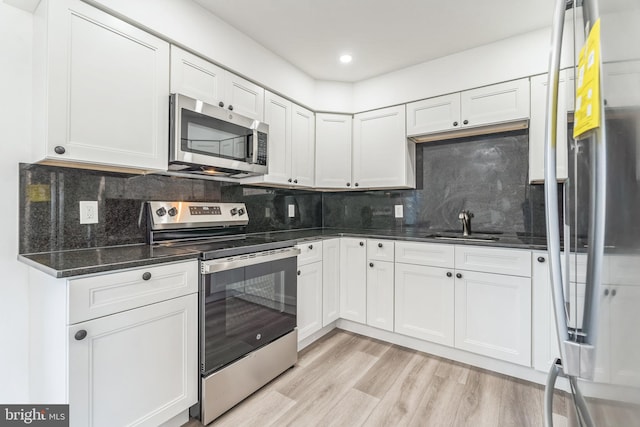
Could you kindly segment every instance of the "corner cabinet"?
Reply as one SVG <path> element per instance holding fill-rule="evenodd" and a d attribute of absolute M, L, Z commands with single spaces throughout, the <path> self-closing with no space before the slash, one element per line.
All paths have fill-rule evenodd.
<path fill-rule="evenodd" d="M 268 173 L 262 176 L 246 178 L 241 181 L 248 184 L 259 184 L 295 187 L 313 187 L 315 176 L 315 116 L 313 112 L 271 92 L 265 91 L 265 121 L 269 126 L 268 153 Z"/>
<path fill-rule="evenodd" d="M 32 350 L 30 358 L 30 388 L 32 401 L 70 404 L 70 426 L 159 425 L 179 416 L 188 421 L 188 409 L 198 401 L 198 262 L 192 261 L 163 264 L 65 280 L 53 278 L 35 270 L 30 273 L 30 343 Z"/>
<path fill-rule="evenodd" d="M 315 186 L 319 188 L 332 189 L 348 189 L 352 187 L 352 143 L 353 115 L 316 113 L 316 122 Z"/>
<path fill-rule="evenodd" d="M 35 35 L 34 42 L 34 87 L 37 103 L 34 107 L 34 153 L 37 161 L 42 159 L 152 170 L 166 169 L 168 160 L 169 72 L 169 44 L 162 40 L 79 0 L 41 1 L 34 16 Z"/>
<path fill-rule="evenodd" d="M 405 123 L 405 105 L 400 105 L 354 115 L 353 130 L 353 187 L 361 189 L 376 188 L 415 188 L 415 144 L 406 138 Z"/>
<path fill-rule="evenodd" d="M 461 129 L 528 119 L 529 115 L 529 82 L 527 78 L 513 81 L 501 83 L 419 101 L 407 104 L 407 135 L 411 136 L 452 131 Z"/>

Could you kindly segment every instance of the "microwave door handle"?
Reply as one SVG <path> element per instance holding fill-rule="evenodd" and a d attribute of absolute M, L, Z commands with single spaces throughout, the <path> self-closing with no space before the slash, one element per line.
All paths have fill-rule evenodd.
<path fill-rule="evenodd" d="M 252 140 L 252 154 L 251 163 L 253 164 L 257 164 L 258 150 L 258 131 L 257 129 L 253 129 Z"/>

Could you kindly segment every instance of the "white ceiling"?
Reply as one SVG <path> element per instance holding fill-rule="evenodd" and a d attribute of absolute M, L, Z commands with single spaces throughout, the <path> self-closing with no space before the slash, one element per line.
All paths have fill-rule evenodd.
<path fill-rule="evenodd" d="M 357 81 L 541 28 L 551 26 L 555 0 L 276 0 L 194 0 L 268 49 L 282 57 L 315 79 L 350 82 Z M 353 62 L 347 65 L 339 63 L 338 58 L 343 53 L 353 54 Z"/>

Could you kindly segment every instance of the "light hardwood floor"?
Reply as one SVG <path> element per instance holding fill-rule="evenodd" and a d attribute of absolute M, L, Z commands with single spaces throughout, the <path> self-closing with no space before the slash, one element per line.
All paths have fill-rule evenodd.
<path fill-rule="evenodd" d="M 297 364 L 212 423 L 210 426 L 399 426 L 492 426 L 543 426 L 543 386 L 530 383 L 341 330 L 335 330 L 301 352 Z M 567 426 L 567 398 L 564 392 L 557 392 L 554 404 L 554 419 L 556 427 Z M 197 427 L 202 425 L 196 420 L 192 420 L 184 427 Z"/>

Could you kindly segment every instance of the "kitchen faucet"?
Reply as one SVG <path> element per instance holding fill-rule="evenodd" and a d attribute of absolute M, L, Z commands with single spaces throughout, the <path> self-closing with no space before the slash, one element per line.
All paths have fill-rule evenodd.
<path fill-rule="evenodd" d="M 458 218 L 461 220 L 463 229 L 463 236 L 469 236 L 471 233 L 471 220 L 474 216 L 475 215 L 468 210 L 463 210 L 459 213 Z"/>

